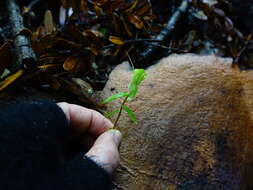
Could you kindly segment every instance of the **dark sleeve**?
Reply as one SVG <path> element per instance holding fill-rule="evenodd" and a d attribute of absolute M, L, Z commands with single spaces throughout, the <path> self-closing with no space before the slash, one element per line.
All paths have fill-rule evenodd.
<path fill-rule="evenodd" d="M 44 100 L 27 103 L 13 104 L 0 109 L 0 189 L 11 190 L 25 190 L 29 189 L 38 190 L 53 190 L 57 189 L 64 190 L 94 190 L 101 189 L 105 190 L 110 189 L 111 183 L 110 178 L 104 170 L 91 160 L 83 156 L 83 152 L 71 160 L 65 160 L 63 156 L 64 146 L 69 133 L 68 122 L 62 110 L 54 102 Z"/>

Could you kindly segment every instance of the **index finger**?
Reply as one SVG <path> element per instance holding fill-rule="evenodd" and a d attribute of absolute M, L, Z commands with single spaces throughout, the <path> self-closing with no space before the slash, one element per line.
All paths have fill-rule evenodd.
<path fill-rule="evenodd" d="M 97 136 L 98 136 L 103 133 L 109 129 L 113 127 L 113 125 L 110 121 L 97 111 L 83 107 L 78 105 L 62 102 L 57 104 L 63 111 L 65 114 L 69 122 L 69 125 L 76 131 L 81 134 L 84 132 L 87 132 L 92 135 Z"/>

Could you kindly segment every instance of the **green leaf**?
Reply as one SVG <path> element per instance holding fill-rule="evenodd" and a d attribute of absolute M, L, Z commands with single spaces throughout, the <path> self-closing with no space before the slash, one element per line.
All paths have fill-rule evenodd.
<path fill-rule="evenodd" d="M 124 110 L 128 115 L 131 120 L 135 123 L 137 123 L 137 119 L 134 113 L 133 112 L 128 106 L 124 105 L 122 107 Z"/>
<path fill-rule="evenodd" d="M 120 112 L 120 110 L 114 110 L 114 111 L 106 113 L 103 115 L 107 118 L 110 118 L 114 115 Z"/>
<path fill-rule="evenodd" d="M 102 101 L 102 104 L 108 103 L 114 100 L 124 97 L 128 96 L 129 93 L 127 92 L 121 92 L 116 94 L 115 94 L 109 97 Z"/>
<path fill-rule="evenodd" d="M 144 69 L 136 69 L 133 71 L 133 75 L 132 80 L 129 84 L 128 87 L 130 92 L 129 93 L 128 99 L 127 100 L 129 101 L 133 99 L 136 95 L 138 91 L 139 84 L 146 78 L 147 74 L 146 74 Z"/>

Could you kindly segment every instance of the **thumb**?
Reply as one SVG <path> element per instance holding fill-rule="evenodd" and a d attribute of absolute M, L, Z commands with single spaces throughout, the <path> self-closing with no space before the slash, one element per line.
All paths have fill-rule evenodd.
<path fill-rule="evenodd" d="M 85 155 L 94 161 L 103 168 L 110 174 L 112 174 L 114 170 L 115 170 L 119 163 L 120 159 L 118 148 L 121 138 L 121 133 L 117 130 L 108 130 L 99 136 L 92 147 Z"/>

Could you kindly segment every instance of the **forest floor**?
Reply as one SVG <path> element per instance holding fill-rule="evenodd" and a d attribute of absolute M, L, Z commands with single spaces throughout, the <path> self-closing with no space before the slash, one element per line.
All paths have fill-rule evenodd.
<path fill-rule="evenodd" d="M 157 1 L 153 0 L 62 0 L 55 1 L 45 0 L 2 0 L 0 5 L 0 101 L 7 101 L 21 99 L 30 99 L 46 97 L 58 101 L 65 101 L 82 104 L 96 109 L 100 105 L 92 99 L 93 92 L 100 90 L 104 87 L 110 72 L 116 65 L 128 59 L 133 68 L 145 68 L 153 64 L 162 57 L 175 53 L 214 54 L 223 57 L 233 57 L 233 66 L 243 69 L 253 69 L 253 5 L 252 0 L 161 0 Z"/>

